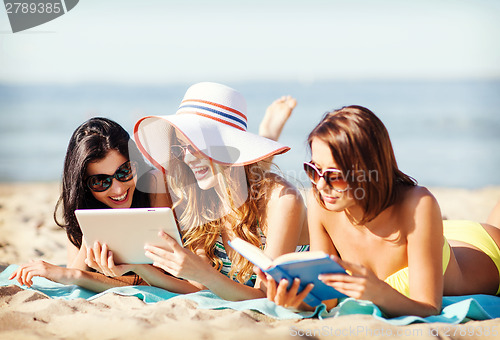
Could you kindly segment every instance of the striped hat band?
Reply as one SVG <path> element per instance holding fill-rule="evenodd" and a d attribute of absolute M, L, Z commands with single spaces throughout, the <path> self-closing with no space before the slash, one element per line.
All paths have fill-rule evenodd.
<path fill-rule="evenodd" d="M 181 114 L 185 113 L 196 114 L 216 121 L 238 129 L 243 131 L 247 131 L 247 117 L 241 112 L 235 109 L 209 101 L 194 99 L 188 99 L 183 101 L 182 101 L 176 114 Z"/>

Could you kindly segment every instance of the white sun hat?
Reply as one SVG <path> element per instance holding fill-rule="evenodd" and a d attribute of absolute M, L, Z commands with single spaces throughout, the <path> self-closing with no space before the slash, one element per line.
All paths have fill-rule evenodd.
<path fill-rule="evenodd" d="M 134 138 L 139 149 L 150 162 L 165 173 L 171 156 L 170 147 L 174 140 L 173 135 L 174 131 L 183 135 L 196 150 L 217 163 L 238 166 L 251 164 L 277 154 L 287 152 L 290 148 L 267 138 L 251 133 L 247 131 L 246 101 L 241 93 L 224 85 L 208 82 L 203 82 L 191 86 L 187 91 L 175 115 L 157 116 L 149 116 L 141 118 L 134 126 Z"/>

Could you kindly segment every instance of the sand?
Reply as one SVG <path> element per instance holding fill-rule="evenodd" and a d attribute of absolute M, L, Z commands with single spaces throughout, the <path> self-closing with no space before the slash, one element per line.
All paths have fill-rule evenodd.
<path fill-rule="evenodd" d="M 475 332 L 476 338 L 497 338 L 493 336 L 484 336 L 485 332 L 495 330 L 500 333 L 500 320 L 473 321 L 457 326 L 442 324 L 417 324 L 401 327 L 393 326 L 365 315 L 353 315 L 323 320 L 278 321 L 253 311 L 213 310 L 197 309 L 194 302 L 177 298 L 149 305 L 136 298 L 107 294 L 90 302 L 83 299 L 67 301 L 51 299 L 38 292 L 23 290 L 14 286 L 0 287 L 0 339 L 34 339 L 53 338 L 76 339 L 135 339 L 139 337 L 153 339 L 159 338 L 178 339 L 281 339 L 301 336 L 312 339 L 349 338 L 385 338 L 398 335 L 407 339 L 450 338 L 456 339 L 471 338 L 467 332 Z M 59 192 L 59 183 L 2 183 L 0 187 L 0 266 L 23 263 L 32 259 L 43 259 L 54 264 L 64 264 L 66 256 L 65 250 L 66 238 L 64 231 L 54 223 L 52 215 Z M 443 216 L 449 219 L 468 219 L 485 222 L 489 213 L 500 197 L 500 187 L 491 187 L 478 190 L 431 188 L 441 206 Z M 484 335 L 478 336 L 480 330 Z"/>

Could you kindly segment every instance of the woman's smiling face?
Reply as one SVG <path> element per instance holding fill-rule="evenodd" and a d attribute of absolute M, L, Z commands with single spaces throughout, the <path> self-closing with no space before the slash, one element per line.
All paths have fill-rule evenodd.
<path fill-rule="evenodd" d="M 113 178 L 111 186 L 107 190 L 100 192 L 91 191 L 91 192 L 95 199 L 103 203 L 111 208 L 130 208 L 132 204 L 132 201 L 135 189 L 135 179 L 125 182 L 121 182 Z M 128 159 L 116 150 L 111 150 L 104 158 L 90 163 L 87 166 L 86 173 L 86 177 L 100 174 L 113 175 L 119 166 L 127 161 Z"/>
<path fill-rule="evenodd" d="M 188 148 L 187 146 L 192 144 L 181 134 L 177 132 L 177 138 L 180 146 L 184 146 L 184 154 L 182 159 L 184 162 L 192 171 L 200 189 L 205 190 L 215 188 L 218 184 L 217 176 L 214 175 L 214 169 L 212 163 L 210 159 L 199 152 L 192 152 L 193 148 Z"/>

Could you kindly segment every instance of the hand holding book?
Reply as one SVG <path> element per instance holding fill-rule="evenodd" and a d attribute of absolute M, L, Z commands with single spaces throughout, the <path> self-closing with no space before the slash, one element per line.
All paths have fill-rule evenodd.
<path fill-rule="evenodd" d="M 285 254 L 273 260 L 266 256 L 263 251 L 251 244 L 239 238 L 235 238 L 228 243 L 234 249 L 258 267 L 264 272 L 272 276 L 274 280 L 278 283 L 283 279 L 287 280 L 289 284 L 289 289 L 292 289 L 292 284 L 295 278 L 300 279 L 300 288 L 298 292 L 302 291 L 311 282 L 314 286 L 304 299 L 304 302 L 313 307 L 319 305 L 321 301 L 333 299 L 346 296 L 332 287 L 325 284 L 317 277 L 322 274 L 339 273 L 347 275 L 346 271 L 326 253 L 322 252 L 301 252 Z"/>
<path fill-rule="evenodd" d="M 300 286 L 300 279 L 296 278 L 290 283 L 287 279 L 283 279 L 278 283 L 268 274 L 265 273 L 257 267 L 254 267 L 254 271 L 267 288 L 267 298 L 279 305 L 295 311 L 299 311 L 303 309 L 307 310 L 312 307 L 305 305 L 303 301 L 314 287 L 314 283 L 309 283 L 306 287 L 299 292 Z"/>

